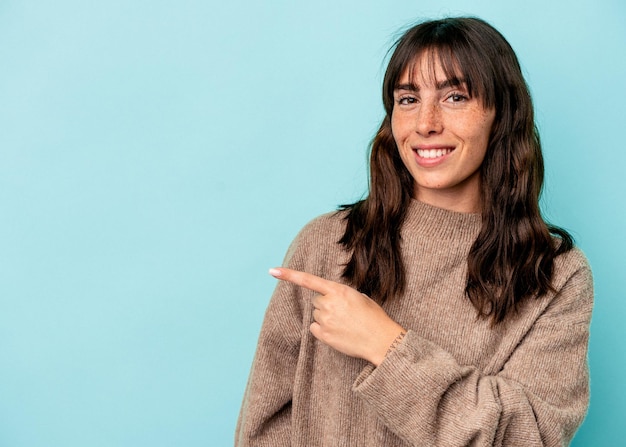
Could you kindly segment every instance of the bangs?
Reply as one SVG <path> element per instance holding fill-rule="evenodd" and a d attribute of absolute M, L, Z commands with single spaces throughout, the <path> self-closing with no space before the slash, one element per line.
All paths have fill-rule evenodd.
<path fill-rule="evenodd" d="M 485 95 L 484 89 L 476 89 L 476 81 L 470 70 L 463 70 L 466 65 L 462 64 L 454 54 L 448 48 L 442 49 L 431 47 L 424 50 L 413 58 L 401 72 L 400 78 L 404 76 L 404 73 L 408 72 L 409 84 L 415 86 L 417 78 L 422 77 L 434 85 L 440 82 L 445 81 L 452 86 L 463 86 L 467 89 L 467 93 L 472 97 L 483 99 Z M 436 72 L 439 65 L 444 73 L 445 79 L 437 79 Z M 424 64 L 426 71 L 422 68 L 422 64 Z"/>
<path fill-rule="evenodd" d="M 393 93 L 403 75 L 408 71 L 410 84 L 414 84 L 414 79 L 421 74 L 434 81 L 436 65 L 440 65 L 448 81 L 454 84 L 464 84 L 470 96 L 479 99 L 485 108 L 493 108 L 496 104 L 496 83 L 499 76 L 493 62 L 495 58 L 493 45 L 489 41 L 478 36 L 472 36 L 471 45 L 465 30 L 449 23 L 439 24 L 435 23 L 413 29 L 398 41 L 386 72 L 384 84 L 383 100 L 388 113 L 393 109 Z M 417 73 L 421 59 L 425 57 L 428 73 Z"/>

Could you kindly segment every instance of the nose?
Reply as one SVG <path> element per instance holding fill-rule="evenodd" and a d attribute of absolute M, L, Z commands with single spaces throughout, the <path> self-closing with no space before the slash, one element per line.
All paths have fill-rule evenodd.
<path fill-rule="evenodd" d="M 416 131 L 421 135 L 426 136 L 441 133 L 443 129 L 443 125 L 440 107 L 438 103 L 429 103 L 423 102 L 419 108 L 416 118 Z"/>

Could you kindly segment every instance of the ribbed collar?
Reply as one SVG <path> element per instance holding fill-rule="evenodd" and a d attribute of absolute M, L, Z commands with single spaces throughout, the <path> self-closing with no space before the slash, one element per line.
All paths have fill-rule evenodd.
<path fill-rule="evenodd" d="M 403 227 L 402 232 L 404 237 L 408 237 L 412 234 L 416 233 L 425 237 L 446 240 L 454 240 L 458 242 L 462 242 L 473 243 L 481 229 L 481 214 L 456 212 L 426 204 L 415 199 L 411 199 Z"/>

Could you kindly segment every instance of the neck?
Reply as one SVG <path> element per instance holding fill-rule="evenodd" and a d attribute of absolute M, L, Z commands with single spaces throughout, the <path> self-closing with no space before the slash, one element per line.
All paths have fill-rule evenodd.
<path fill-rule="evenodd" d="M 472 195 L 460 195 L 446 191 L 432 191 L 417 190 L 417 188 L 412 197 L 423 203 L 433 206 L 451 211 L 463 213 L 479 213 L 481 210 L 480 202 L 479 198 Z"/>
<path fill-rule="evenodd" d="M 438 187 L 434 185 L 430 187 L 419 186 L 417 182 L 414 182 L 413 191 L 413 198 L 422 202 L 433 206 L 451 211 L 465 213 L 480 213 L 482 210 L 481 206 L 480 179 L 478 172 L 472 175 L 461 182 L 451 186 Z"/>

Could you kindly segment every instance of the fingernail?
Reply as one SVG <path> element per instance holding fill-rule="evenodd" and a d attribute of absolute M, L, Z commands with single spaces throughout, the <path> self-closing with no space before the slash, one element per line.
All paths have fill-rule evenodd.
<path fill-rule="evenodd" d="M 269 274 L 275 277 L 277 277 L 281 276 L 281 271 L 276 268 L 270 268 L 269 270 Z"/>

